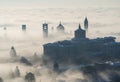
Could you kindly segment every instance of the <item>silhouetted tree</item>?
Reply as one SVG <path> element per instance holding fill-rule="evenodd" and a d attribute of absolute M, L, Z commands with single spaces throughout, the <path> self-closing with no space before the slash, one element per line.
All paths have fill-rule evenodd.
<path fill-rule="evenodd" d="M 120 82 L 120 75 L 116 73 L 112 73 L 114 74 L 110 75 L 110 82 Z"/>
<path fill-rule="evenodd" d="M 20 71 L 17 65 L 15 71 L 15 76 L 18 77 L 20 77 Z"/>
<path fill-rule="evenodd" d="M 33 56 L 33 61 L 35 62 L 40 61 L 40 59 L 36 52 L 35 52 Z"/>
<path fill-rule="evenodd" d="M 10 71 L 9 76 L 9 77 L 13 79 L 14 77 L 15 79 L 15 75 L 13 71 Z"/>
<path fill-rule="evenodd" d="M 85 75 L 91 80 L 93 81 L 91 82 L 97 82 L 98 81 L 98 77 L 97 70 L 94 66 L 87 66 L 80 69 L 82 70 L 84 75 Z"/>
<path fill-rule="evenodd" d="M 0 76 L 0 82 L 3 82 L 3 80 Z"/>
<path fill-rule="evenodd" d="M 25 77 L 26 82 L 35 82 L 35 77 L 33 73 L 30 72 L 26 74 Z"/>
<path fill-rule="evenodd" d="M 21 57 L 20 62 L 30 66 L 33 64 L 24 57 Z"/>
<path fill-rule="evenodd" d="M 53 69 L 54 71 L 58 71 L 59 69 L 59 64 L 56 62 L 54 62 Z"/>

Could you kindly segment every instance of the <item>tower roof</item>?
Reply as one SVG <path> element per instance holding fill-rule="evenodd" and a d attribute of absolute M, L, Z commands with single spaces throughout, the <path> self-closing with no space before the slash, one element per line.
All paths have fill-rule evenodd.
<path fill-rule="evenodd" d="M 60 23 L 57 27 L 58 30 L 64 30 L 64 27 L 61 23 L 60 21 Z"/>
<path fill-rule="evenodd" d="M 76 32 L 80 31 L 78 32 L 84 31 L 86 31 L 82 29 L 80 24 L 79 23 L 78 30 L 77 28 Z"/>
<path fill-rule="evenodd" d="M 78 28 L 79 26 L 79 29 L 81 29 L 81 25 L 79 24 Z"/>
<path fill-rule="evenodd" d="M 86 16 L 85 18 L 85 22 L 88 22 L 88 20 Z"/>

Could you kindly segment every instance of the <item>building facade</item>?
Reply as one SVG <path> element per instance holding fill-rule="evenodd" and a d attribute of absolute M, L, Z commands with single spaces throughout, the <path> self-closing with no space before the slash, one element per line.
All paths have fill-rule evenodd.
<path fill-rule="evenodd" d="M 53 59 L 55 61 L 62 60 L 60 61 L 74 60 L 78 59 L 82 56 L 86 56 L 84 57 L 91 56 L 96 56 L 111 55 L 120 55 L 120 44 L 119 42 L 115 42 L 115 39 L 117 38 L 113 37 L 108 37 L 100 38 L 92 39 L 86 38 L 86 31 L 82 29 L 80 25 L 79 26 L 77 30 L 76 30 L 74 34 L 74 38 L 73 38 L 70 40 L 59 41 L 57 42 L 45 44 L 43 45 L 44 55 L 48 57 Z"/>

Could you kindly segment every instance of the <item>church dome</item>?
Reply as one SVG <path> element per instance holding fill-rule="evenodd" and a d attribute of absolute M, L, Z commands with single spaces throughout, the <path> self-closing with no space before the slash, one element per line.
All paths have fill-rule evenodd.
<path fill-rule="evenodd" d="M 62 31 L 64 31 L 64 27 L 61 23 L 60 21 L 60 23 L 57 27 L 57 30 Z"/>

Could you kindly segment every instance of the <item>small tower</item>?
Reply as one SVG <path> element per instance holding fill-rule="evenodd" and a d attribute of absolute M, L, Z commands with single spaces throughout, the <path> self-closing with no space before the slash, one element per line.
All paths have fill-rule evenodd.
<path fill-rule="evenodd" d="M 77 30 L 75 32 L 75 38 L 76 40 L 85 39 L 86 37 L 86 31 L 82 29 L 81 30 L 81 25 L 79 23 L 79 26 Z"/>
<path fill-rule="evenodd" d="M 44 37 L 48 37 L 48 25 L 49 24 L 45 23 L 43 25 L 43 35 Z"/>
<path fill-rule="evenodd" d="M 88 21 L 87 16 L 84 21 L 84 28 L 87 32 L 88 28 Z"/>
<path fill-rule="evenodd" d="M 16 57 L 17 56 L 16 51 L 14 47 L 15 46 L 12 46 L 10 52 L 10 56 L 12 57 Z"/>
<path fill-rule="evenodd" d="M 22 31 L 26 31 L 26 25 L 22 25 Z"/>
<path fill-rule="evenodd" d="M 57 27 L 57 30 L 60 32 L 64 32 L 65 28 L 64 27 L 61 23 L 60 21 L 60 23 Z"/>

